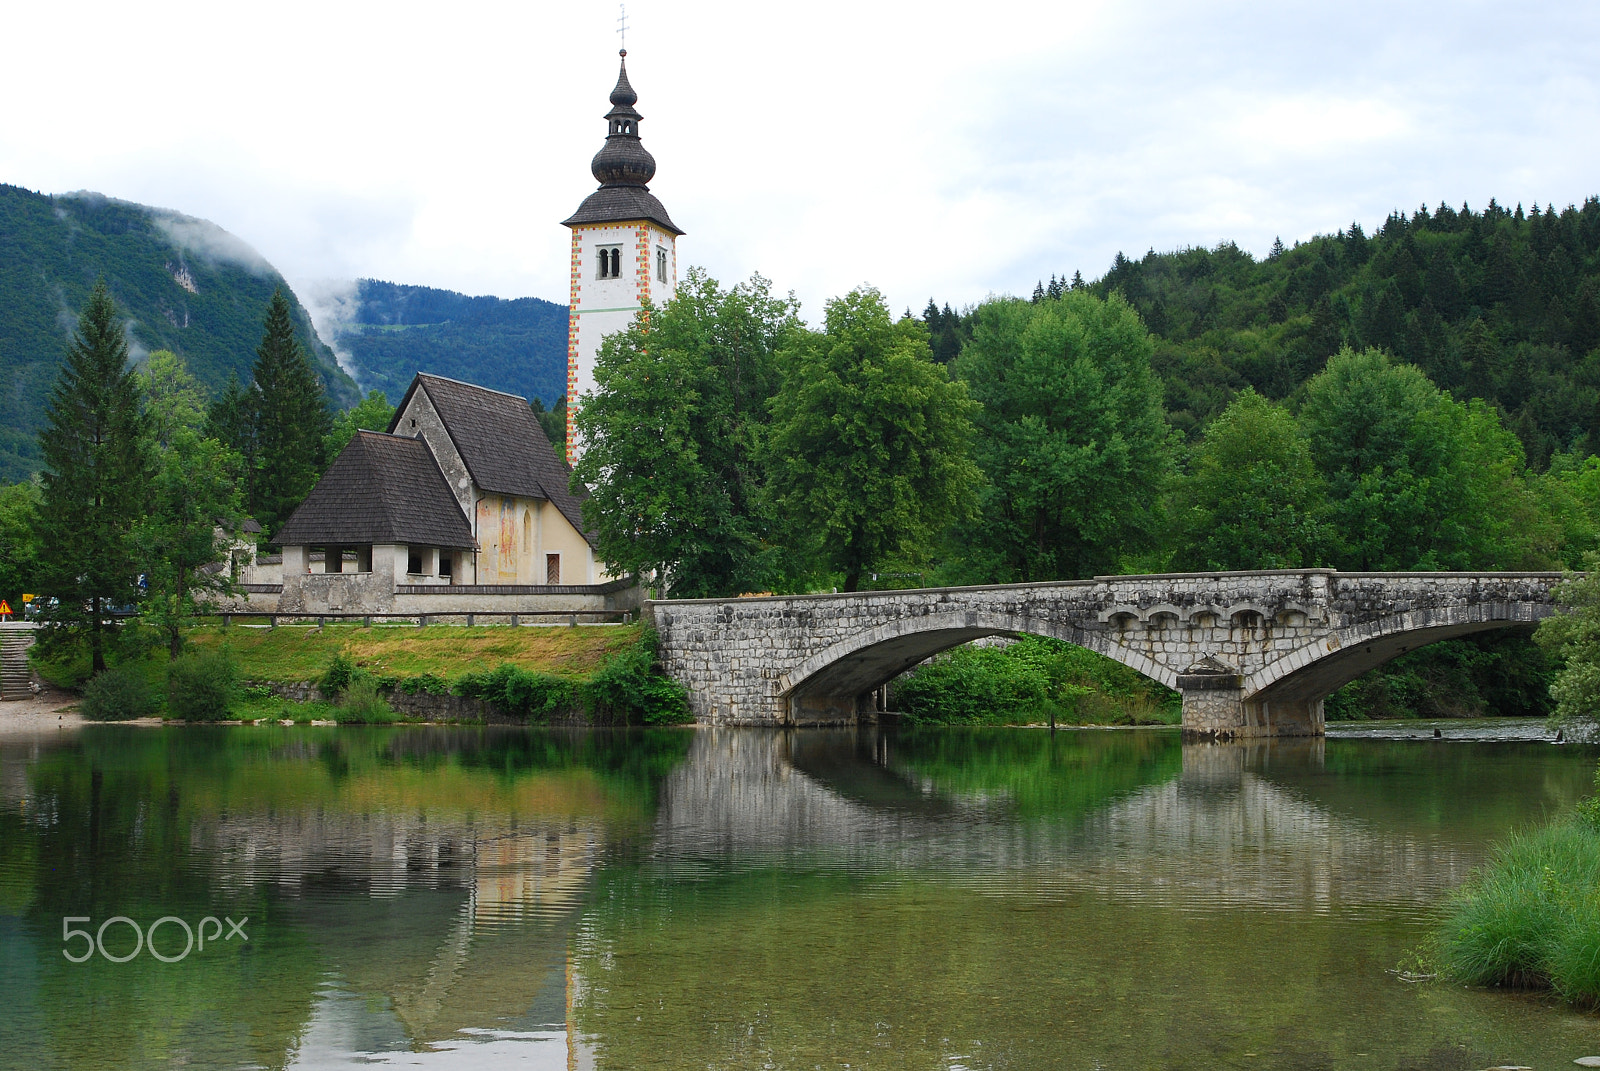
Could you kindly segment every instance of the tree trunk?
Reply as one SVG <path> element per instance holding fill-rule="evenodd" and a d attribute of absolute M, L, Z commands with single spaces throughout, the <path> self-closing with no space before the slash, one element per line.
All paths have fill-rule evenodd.
<path fill-rule="evenodd" d="M 97 675 L 106 669 L 103 645 L 101 602 L 100 597 L 96 597 L 91 600 L 92 621 L 90 634 L 91 654 L 91 666 L 92 674 Z"/>
<path fill-rule="evenodd" d="M 861 574 L 860 569 L 853 569 L 846 573 L 843 588 L 843 592 L 855 592 L 859 590 L 859 585 Z"/>
<path fill-rule="evenodd" d="M 169 629 L 169 658 L 175 660 L 181 656 L 183 641 L 181 630 L 181 610 L 186 592 L 186 585 L 180 568 Z"/>

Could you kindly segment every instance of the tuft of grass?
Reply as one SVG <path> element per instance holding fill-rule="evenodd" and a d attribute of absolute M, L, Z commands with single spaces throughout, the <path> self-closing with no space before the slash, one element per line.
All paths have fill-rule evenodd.
<path fill-rule="evenodd" d="M 1580 816 L 1511 837 L 1498 848 L 1490 862 L 1453 899 L 1438 943 L 1442 972 L 1463 983 L 1490 986 L 1548 986 L 1572 1004 L 1600 1006 L 1600 828 Z"/>

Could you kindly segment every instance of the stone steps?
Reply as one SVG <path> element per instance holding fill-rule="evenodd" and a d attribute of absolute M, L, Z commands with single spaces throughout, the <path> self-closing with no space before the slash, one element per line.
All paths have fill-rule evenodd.
<path fill-rule="evenodd" d="M 29 698 L 33 694 L 30 687 L 31 673 L 27 659 L 27 652 L 33 641 L 32 631 L 8 632 L 0 635 L 0 700 L 16 700 Z"/>

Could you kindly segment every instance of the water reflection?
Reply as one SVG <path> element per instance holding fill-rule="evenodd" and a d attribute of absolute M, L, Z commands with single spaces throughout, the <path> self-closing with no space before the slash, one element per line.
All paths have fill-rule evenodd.
<path fill-rule="evenodd" d="M 362 1063 L 450 1066 L 647 1067 L 1441 1066 L 1569 1060 L 1600 1039 L 1593 1020 L 1521 998 L 1399 983 L 1384 971 L 1423 935 L 1428 914 L 1503 831 L 1568 806 L 1586 789 L 1594 753 L 1533 743 L 1338 740 L 1230 747 L 1183 745 L 1171 731 L 1045 733 L 1028 731 L 536 733 L 507 730 L 220 729 L 139 731 L 106 727 L 48 741 L 0 741 L 0 1066 L 326 1067 Z M 195 917 L 250 916 L 250 938 L 167 966 L 151 958 L 70 965 L 60 954 L 61 916 Z"/>

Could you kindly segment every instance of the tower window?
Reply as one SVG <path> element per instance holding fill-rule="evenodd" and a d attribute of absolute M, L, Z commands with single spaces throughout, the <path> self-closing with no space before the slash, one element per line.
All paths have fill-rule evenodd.
<path fill-rule="evenodd" d="M 656 273 L 657 281 L 664 283 L 667 281 L 667 250 L 663 247 L 658 247 L 656 251 Z"/>
<path fill-rule="evenodd" d="M 597 250 L 598 278 L 619 278 L 621 274 L 621 247 L 601 247 Z"/>

